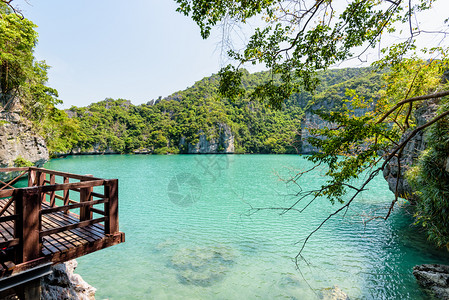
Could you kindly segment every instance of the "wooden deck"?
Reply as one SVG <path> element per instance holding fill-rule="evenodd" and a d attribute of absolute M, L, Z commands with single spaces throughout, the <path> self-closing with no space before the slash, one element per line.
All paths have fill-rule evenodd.
<path fill-rule="evenodd" d="M 45 256 L 57 254 L 59 252 L 64 252 L 84 244 L 88 244 L 107 237 L 104 233 L 104 227 L 100 224 L 93 224 L 82 228 L 78 228 L 48 235 L 42 239 L 42 254 Z M 77 215 L 71 213 L 67 214 L 60 212 L 56 212 L 51 214 L 47 214 L 42 217 L 42 229 L 43 231 L 55 229 L 64 226 L 72 225 L 78 223 Z M 8 221 L 0 224 L 0 243 L 10 242 L 14 240 L 14 221 Z M 12 204 L 3 215 L 7 216 L 14 215 L 14 205 Z M 4 199 L 0 199 L 0 207 L 4 207 L 8 201 Z M 43 203 L 42 208 L 50 208 L 49 203 Z"/>
<path fill-rule="evenodd" d="M 0 278 L 26 270 L 47 262 L 60 263 L 119 243 L 124 242 L 124 234 L 118 230 L 118 180 L 107 180 L 86 176 L 60 172 L 30 167 L 32 168 L 18 168 L 0 169 L 0 172 L 18 172 L 16 178 L 9 183 L 4 182 L 0 190 Z M 23 188 L 15 188 L 11 185 L 23 176 L 28 176 L 28 186 Z"/>

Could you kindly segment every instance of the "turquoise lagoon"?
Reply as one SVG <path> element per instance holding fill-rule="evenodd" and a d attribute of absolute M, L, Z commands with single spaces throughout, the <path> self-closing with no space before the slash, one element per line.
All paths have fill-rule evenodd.
<path fill-rule="evenodd" d="M 325 289 L 337 286 L 353 299 L 425 299 L 411 272 L 413 265 L 425 263 L 449 263 L 449 255 L 444 251 L 436 249 L 428 244 L 423 233 L 412 225 L 413 219 L 407 205 L 399 205 L 388 220 L 363 223 L 374 211 L 384 210 L 393 198 L 383 178 L 379 175 L 345 215 L 333 218 L 310 239 L 303 253 L 306 262 L 301 260 L 297 271 L 293 259 L 297 254 L 303 239 L 331 212 L 337 208 L 324 199 L 314 202 L 303 214 L 293 211 L 280 215 L 278 210 L 263 210 L 256 212 L 250 208 L 287 207 L 295 201 L 294 193 L 298 191 L 292 186 L 287 186 L 280 178 L 289 178 L 296 171 L 310 167 L 310 162 L 298 155 L 179 155 L 173 156 L 111 155 L 107 156 L 76 156 L 51 160 L 45 167 L 74 173 L 89 174 L 99 177 L 119 179 L 120 229 L 126 233 L 126 243 L 79 258 L 78 274 L 97 289 L 96 299 L 319 299 Z M 304 188 L 310 189 L 318 186 L 324 181 L 322 168 L 304 178 Z"/>

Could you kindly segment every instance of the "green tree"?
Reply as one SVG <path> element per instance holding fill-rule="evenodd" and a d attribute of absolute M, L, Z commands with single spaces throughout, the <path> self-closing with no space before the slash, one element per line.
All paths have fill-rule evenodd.
<path fill-rule="evenodd" d="M 386 49 L 391 61 L 396 61 L 410 50 L 415 48 L 416 36 L 427 32 L 414 24 L 414 19 L 420 12 L 430 9 L 433 1 L 420 0 L 408 1 L 391 1 L 355 0 L 342 2 L 329 0 L 297 1 L 264 0 L 246 1 L 242 0 L 232 1 L 177 0 L 179 12 L 189 16 L 199 25 L 202 37 L 207 39 L 213 27 L 221 22 L 225 24 L 246 23 L 260 16 L 265 24 L 255 28 L 244 49 L 240 51 L 230 49 L 228 53 L 230 58 L 236 61 L 236 67 L 229 65 L 221 70 L 221 92 L 228 96 L 235 96 L 242 93 L 240 67 L 246 64 L 263 64 L 270 70 L 272 76 L 257 86 L 251 94 L 277 108 L 288 97 L 302 88 L 313 90 L 318 83 L 317 70 L 323 70 L 348 58 L 361 58 L 366 51 L 377 44 L 385 33 L 394 33 L 404 38 L 403 42 L 397 43 Z M 403 28 L 397 29 L 397 24 L 404 24 Z"/>
<path fill-rule="evenodd" d="M 11 1 L 0 1 L 0 103 L 4 109 L 8 110 L 15 103 L 20 104 L 22 108 L 22 115 L 33 122 L 38 132 L 45 138 L 50 153 L 69 151 L 77 140 L 78 126 L 76 120 L 70 120 L 65 112 L 57 109 L 54 105 L 63 102 L 57 99 L 58 95 L 56 90 L 47 86 L 48 77 L 47 73 L 49 66 L 43 61 L 36 61 L 33 53 L 37 40 L 36 25 L 19 14 L 11 5 Z"/>
<path fill-rule="evenodd" d="M 344 97 L 338 98 L 332 93 L 324 98 L 335 98 L 343 104 L 331 111 L 319 110 L 314 112 L 329 123 L 328 127 L 309 130 L 315 135 L 308 141 L 320 150 L 308 158 L 318 165 L 327 165 L 328 180 L 319 190 L 299 192 L 299 200 L 285 211 L 290 210 L 304 198 L 310 196 L 314 199 L 325 196 L 333 203 L 340 203 L 339 207 L 312 232 L 318 230 L 328 219 L 346 210 L 353 201 L 376 175 L 382 172 L 388 163 L 394 159 L 399 160 L 406 145 L 416 134 L 446 118 L 449 110 L 443 108 L 437 116 L 421 126 L 416 126 L 413 119 L 415 109 L 428 99 L 442 98 L 445 104 L 449 91 L 447 85 L 441 80 L 447 67 L 447 50 L 443 38 L 447 32 L 443 31 L 428 30 L 418 21 L 421 13 L 432 8 L 435 1 L 417 0 L 403 1 L 367 0 L 336 1 L 330 0 L 290 1 L 268 0 L 246 1 L 242 0 L 230 1 L 177 0 L 179 12 L 191 17 L 200 27 L 202 37 L 207 39 L 213 27 L 219 24 L 226 30 L 226 24 L 244 24 L 260 16 L 263 24 L 255 28 L 242 50 L 229 49 L 228 54 L 235 64 L 224 67 L 220 72 L 220 94 L 235 100 L 244 95 L 241 67 L 247 64 L 261 64 L 270 70 L 270 76 L 261 82 L 249 93 L 251 98 L 258 99 L 270 106 L 280 108 L 292 95 L 303 90 L 314 91 L 319 81 L 318 71 L 349 59 L 362 59 L 369 49 L 378 46 L 385 35 L 392 33 L 400 37 L 381 49 L 382 58 L 374 65 L 390 72 L 385 78 L 387 85 L 384 91 L 379 90 L 373 97 L 362 97 L 359 92 L 349 89 Z M 441 46 L 424 50 L 425 61 L 415 55 L 417 39 L 430 33 L 437 37 L 439 42 L 428 47 Z M 399 196 L 397 191 L 389 209 L 381 218 L 388 218 Z M 356 186 L 352 184 L 353 179 L 367 172 L 366 179 Z M 356 110 L 372 107 L 374 111 L 360 115 Z M 292 179 L 300 185 L 303 173 Z M 311 235 L 308 236 L 298 254 L 298 258 Z M 440 20 L 441 29 L 448 20 Z"/>
<path fill-rule="evenodd" d="M 10 105 L 18 94 L 20 86 L 23 86 L 28 78 L 32 77 L 34 71 L 33 61 L 34 63 L 33 49 L 37 42 L 37 34 L 34 30 L 35 26 L 32 22 L 13 13 L 11 9 L 4 3 L 0 1 L 0 98 L 2 106 Z"/>

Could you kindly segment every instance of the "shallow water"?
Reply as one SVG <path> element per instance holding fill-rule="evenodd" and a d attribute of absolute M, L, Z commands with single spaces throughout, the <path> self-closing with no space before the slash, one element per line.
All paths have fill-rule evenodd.
<path fill-rule="evenodd" d="M 73 173 L 92 174 L 97 177 L 119 178 L 120 228 L 127 235 L 125 243 L 79 258 L 78 274 L 97 289 L 96 299 L 318 299 L 324 290 L 336 285 L 353 299 L 426 299 L 418 287 L 411 272 L 413 265 L 425 263 L 449 263 L 449 254 L 430 246 L 419 229 L 409 225 L 414 221 L 405 205 L 399 206 L 388 221 L 373 221 L 364 226 L 362 221 L 374 211 L 385 207 L 393 198 L 383 178 L 379 176 L 345 216 L 334 217 L 310 239 L 303 253 L 307 262 L 299 261 L 300 271 L 296 270 L 293 260 L 300 248 L 302 240 L 331 212 L 337 208 L 324 199 L 315 202 L 302 213 L 293 211 L 280 215 L 278 210 L 251 211 L 250 208 L 287 207 L 297 199 L 291 195 L 298 191 L 288 186 L 279 178 L 289 178 L 294 171 L 309 168 L 311 163 L 298 155 L 185 155 L 169 156 L 111 155 L 107 156 L 78 156 L 50 160 L 44 167 Z M 307 189 L 317 187 L 324 181 L 322 169 L 309 174 L 304 184 Z"/>

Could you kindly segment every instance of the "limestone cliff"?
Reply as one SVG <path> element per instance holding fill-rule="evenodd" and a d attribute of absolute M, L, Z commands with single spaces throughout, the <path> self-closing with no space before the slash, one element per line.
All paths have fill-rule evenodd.
<path fill-rule="evenodd" d="M 205 133 L 201 131 L 199 137 L 199 142 L 193 145 L 189 143 L 187 146 L 187 153 L 192 154 L 206 154 L 229 153 L 234 153 L 235 149 L 234 140 L 234 136 L 229 125 L 225 124 L 218 124 L 217 129 L 217 137 L 209 137 L 209 141 Z M 180 146 L 185 145 L 185 139 L 181 139 Z"/>
<path fill-rule="evenodd" d="M 20 157 L 27 161 L 31 162 L 37 166 L 42 166 L 49 158 L 49 154 L 44 139 L 35 132 L 31 123 L 20 116 L 18 111 L 4 111 L 0 111 L 0 167 L 10 167 L 14 166 L 14 161 Z"/>
<path fill-rule="evenodd" d="M 310 111 L 306 111 L 303 119 L 301 123 L 301 143 L 300 154 L 310 154 L 318 151 L 318 149 L 310 144 L 308 140 L 312 135 L 309 131 L 309 129 L 315 129 L 328 127 L 332 125 L 328 122 L 323 120 L 317 115 Z"/>
<path fill-rule="evenodd" d="M 413 197 L 413 190 L 404 175 L 407 170 L 416 163 L 421 152 L 426 149 L 427 144 L 425 136 L 425 132 L 419 132 L 409 141 L 405 147 L 400 159 L 401 169 L 398 173 L 398 162 L 397 158 L 393 158 L 387 165 L 383 172 L 384 177 L 388 183 L 391 191 L 395 192 L 396 187 L 396 183 L 399 179 L 398 186 L 398 196 L 413 202 L 417 200 Z M 426 123 L 435 117 L 438 106 L 438 100 L 429 101 L 423 102 L 415 112 L 416 124 L 420 126 Z M 406 132 L 403 136 L 402 141 L 406 138 L 410 132 Z"/>
<path fill-rule="evenodd" d="M 94 155 L 113 154 L 120 154 L 119 152 L 115 151 L 108 147 L 104 149 L 101 148 L 99 143 L 96 143 L 91 149 L 85 150 L 80 149 L 82 148 L 77 147 L 73 148 L 70 152 L 71 153 L 63 154 L 57 154 L 60 155 Z"/>
<path fill-rule="evenodd" d="M 325 99 L 324 101 L 320 101 L 312 105 L 306 110 L 303 118 L 301 122 L 301 141 L 300 154 L 310 154 L 318 151 L 317 147 L 313 147 L 308 141 L 308 138 L 312 136 L 308 129 L 320 129 L 326 127 L 331 127 L 332 124 L 322 119 L 313 112 L 316 111 L 333 111 L 341 107 L 341 101 L 337 101 L 330 99 Z M 357 116 L 361 116 L 372 109 L 369 108 L 365 109 L 355 109 L 354 114 Z"/>

